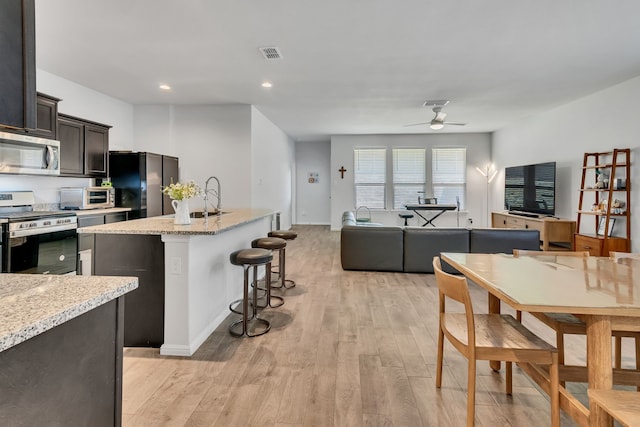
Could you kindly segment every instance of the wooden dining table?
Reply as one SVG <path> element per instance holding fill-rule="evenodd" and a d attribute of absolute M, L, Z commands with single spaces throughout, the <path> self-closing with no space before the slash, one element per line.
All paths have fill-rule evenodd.
<path fill-rule="evenodd" d="M 454 267 L 472 281 L 489 292 L 489 313 L 499 313 L 501 301 L 520 311 L 566 313 L 580 317 L 587 324 L 587 367 L 560 367 L 560 380 L 581 378 L 579 369 L 586 371 L 584 377 L 590 389 L 612 389 L 613 381 L 611 330 L 640 332 L 640 261 L 629 259 L 614 260 L 601 257 L 576 257 L 562 256 L 560 251 L 559 256 L 541 257 L 515 257 L 505 254 L 455 253 L 441 253 L 442 259 Z M 580 426 L 613 426 L 613 419 L 601 408 L 595 407 L 590 410 L 563 387 L 561 387 L 560 405 Z M 548 375 L 539 367 L 523 364 L 522 369 L 548 393 Z M 638 370 L 616 370 L 616 378 L 628 384 L 638 380 Z M 493 369 L 499 369 L 501 362 L 492 362 Z"/>

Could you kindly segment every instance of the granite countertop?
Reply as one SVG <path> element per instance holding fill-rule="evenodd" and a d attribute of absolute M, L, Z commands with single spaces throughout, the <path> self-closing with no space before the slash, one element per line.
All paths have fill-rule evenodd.
<path fill-rule="evenodd" d="M 77 216 L 94 215 L 114 213 L 131 211 L 131 208 L 116 207 L 112 208 L 95 209 L 75 210 L 71 211 L 75 212 Z"/>
<path fill-rule="evenodd" d="M 113 234 L 117 234 L 178 235 L 212 235 L 219 234 L 245 224 L 273 215 L 277 212 L 269 209 L 259 209 L 244 208 L 240 209 L 232 209 L 220 215 L 209 216 L 207 223 L 203 218 L 193 218 L 190 225 L 175 225 L 173 215 L 145 218 L 94 226 L 79 228 L 77 233 Z"/>
<path fill-rule="evenodd" d="M 134 277 L 117 277 L 27 274 L 8 274 L 0 274 L 0 352 L 12 347 L 127 293 L 138 287 L 138 279 Z"/>

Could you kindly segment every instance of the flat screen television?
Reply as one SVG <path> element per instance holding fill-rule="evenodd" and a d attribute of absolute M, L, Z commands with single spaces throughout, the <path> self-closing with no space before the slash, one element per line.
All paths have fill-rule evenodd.
<path fill-rule="evenodd" d="M 518 214 L 527 213 L 551 216 L 555 215 L 556 162 L 543 163 L 511 167 L 505 168 L 505 208 L 511 213 Z"/>

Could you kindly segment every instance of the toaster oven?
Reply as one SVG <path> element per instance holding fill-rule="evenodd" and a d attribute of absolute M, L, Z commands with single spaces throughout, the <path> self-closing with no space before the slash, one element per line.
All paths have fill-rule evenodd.
<path fill-rule="evenodd" d="M 112 187 L 66 187 L 60 189 L 60 209 L 77 209 L 75 210 L 87 209 L 110 208 L 115 206 L 115 189 Z"/>

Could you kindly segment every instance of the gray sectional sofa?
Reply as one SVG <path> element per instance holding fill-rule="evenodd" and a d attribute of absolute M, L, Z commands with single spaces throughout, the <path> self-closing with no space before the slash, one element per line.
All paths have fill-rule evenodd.
<path fill-rule="evenodd" d="M 343 270 L 391 271 L 417 273 L 433 273 L 432 258 L 443 252 L 484 253 L 511 253 L 513 249 L 539 250 L 539 231 L 527 229 L 476 229 L 454 228 L 435 228 L 359 225 L 356 222 L 352 212 L 344 212 L 343 217 L 343 225 L 341 231 L 341 262 Z M 456 271 L 443 262 L 443 269 L 450 272 Z"/>

